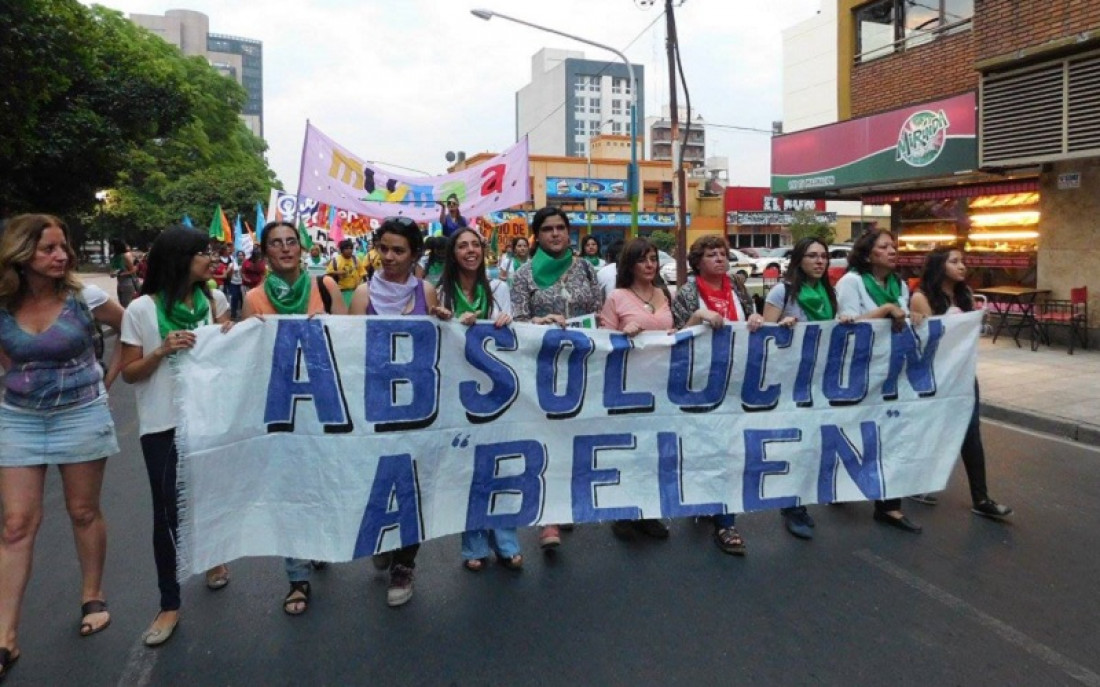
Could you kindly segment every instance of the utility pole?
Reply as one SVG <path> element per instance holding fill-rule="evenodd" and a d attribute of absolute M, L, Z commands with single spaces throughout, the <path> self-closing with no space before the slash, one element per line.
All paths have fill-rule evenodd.
<path fill-rule="evenodd" d="M 687 256 L 686 191 L 686 180 L 680 153 L 677 89 L 677 62 L 676 57 L 677 35 L 672 0 L 665 0 L 666 30 L 667 35 L 666 44 L 669 65 L 671 138 L 672 138 L 672 158 L 674 181 L 674 202 L 676 206 L 678 231 L 677 236 L 676 262 L 679 286 L 687 282 Z"/>

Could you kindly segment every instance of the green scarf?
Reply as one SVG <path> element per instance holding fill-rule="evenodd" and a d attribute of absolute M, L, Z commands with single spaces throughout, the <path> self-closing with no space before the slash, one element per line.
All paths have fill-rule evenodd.
<path fill-rule="evenodd" d="M 479 319 L 488 319 L 490 311 L 487 295 L 484 285 L 479 281 L 475 287 L 473 301 L 468 300 L 463 290 L 459 284 L 455 282 L 455 294 L 454 315 L 459 316 L 467 312 L 474 312 Z"/>
<path fill-rule="evenodd" d="M 800 289 L 796 300 L 810 321 L 826 321 L 834 318 L 834 308 L 828 297 L 824 284 L 820 280 L 812 286 L 808 284 L 803 284 Z"/>
<path fill-rule="evenodd" d="M 156 306 L 157 319 L 159 332 L 162 339 L 167 337 L 168 333 L 175 330 L 192 330 L 205 323 L 210 313 L 210 303 L 201 286 L 196 284 L 192 292 L 193 306 L 189 307 L 182 299 L 176 300 L 169 312 L 164 306 L 165 297 L 162 293 L 153 299 Z"/>
<path fill-rule="evenodd" d="M 881 306 L 889 304 L 899 304 L 901 293 L 901 283 L 899 277 L 894 273 L 890 273 L 886 279 L 885 289 L 879 284 L 870 271 L 861 275 L 863 283 L 868 293 L 875 302 L 877 306 Z"/>
<path fill-rule="evenodd" d="M 266 277 L 263 284 L 264 291 L 269 301 L 278 314 L 307 314 L 312 278 L 307 271 L 301 271 L 298 278 L 293 284 L 289 284 L 277 274 L 273 272 Z"/>
<path fill-rule="evenodd" d="M 544 250 L 538 250 L 530 260 L 532 273 L 535 284 L 540 289 L 547 289 L 554 285 L 571 266 L 573 262 L 573 255 L 569 250 L 565 250 L 561 256 L 556 258 Z"/>
<path fill-rule="evenodd" d="M 599 265 L 600 259 L 598 256 L 592 256 L 586 255 L 582 258 L 587 261 L 595 267 Z"/>

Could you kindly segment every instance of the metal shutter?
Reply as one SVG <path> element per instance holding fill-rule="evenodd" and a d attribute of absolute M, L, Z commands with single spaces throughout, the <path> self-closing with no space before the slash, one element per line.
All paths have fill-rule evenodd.
<path fill-rule="evenodd" d="M 1068 89 L 1068 143 L 1067 148 L 1070 153 L 1100 150 L 1100 54 L 1069 62 Z"/>

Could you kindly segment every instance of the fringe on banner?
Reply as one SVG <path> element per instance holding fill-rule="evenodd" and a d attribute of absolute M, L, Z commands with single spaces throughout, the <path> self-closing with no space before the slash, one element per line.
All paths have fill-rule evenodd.
<path fill-rule="evenodd" d="M 177 355 L 189 355 L 191 351 L 183 351 L 170 357 L 169 362 L 172 371 L 173 385 L 173 404 L 176 408 L 178 420 L 174 436 L 177 458 L 176 494 L 177 498 L 177 526 L 175 540 L 177 573 L 177 581 L 182 581 L 190 571 L 191 563 L 191 546 L 192 528 L 189 510 L 188 474 L 191 468 L 191 463 L 185 437 L 187 436 L 187 414 L 183 412 L 182 394 L 180 393 L 182 373 L 176 359 Z"/>

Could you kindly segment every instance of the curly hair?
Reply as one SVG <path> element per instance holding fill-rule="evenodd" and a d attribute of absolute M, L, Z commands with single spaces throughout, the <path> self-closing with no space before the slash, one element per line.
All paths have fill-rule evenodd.
<path fill-rule="evenodd" d="M 716 234 L 703 236 L 695 240 L 689 250 L 687 257 L 687 261 L 692 273 L 698 275 L 700 266 L 704 255 L 709 249 L 722 248 L 727 254 L 729 249 L 729 245 L 725 237 Z"/>
<path fill-rule="evenodd" d="M 46 214 L 23 214 L 13 218 L 8 222 L 0 239 L 0 306 L 12 310 L 18 307 L 26 295 L 28 287 L 24 271 L 27 264 L 33 261 L 43 234 L 47 227 L 61 229 L 65 239 L 64 248 L 68 258 L 65 273 L 55 284 L 58 293 L 77 293 L 84 287 L 76 274 L 78 259 L 70 243 L 70 234 L 66 224 L 58 217 Z"/>
<path fill-rule="evenodd" d="M 892 232 L 886 229 L 877 229 L 866 232 L 855 241 L 851 250 L 848 255 L 849 270 L 862 274 L 871 272 L 870 256 L 879 238 L 885 234 L 894 240 L 894 236 Z"/>

